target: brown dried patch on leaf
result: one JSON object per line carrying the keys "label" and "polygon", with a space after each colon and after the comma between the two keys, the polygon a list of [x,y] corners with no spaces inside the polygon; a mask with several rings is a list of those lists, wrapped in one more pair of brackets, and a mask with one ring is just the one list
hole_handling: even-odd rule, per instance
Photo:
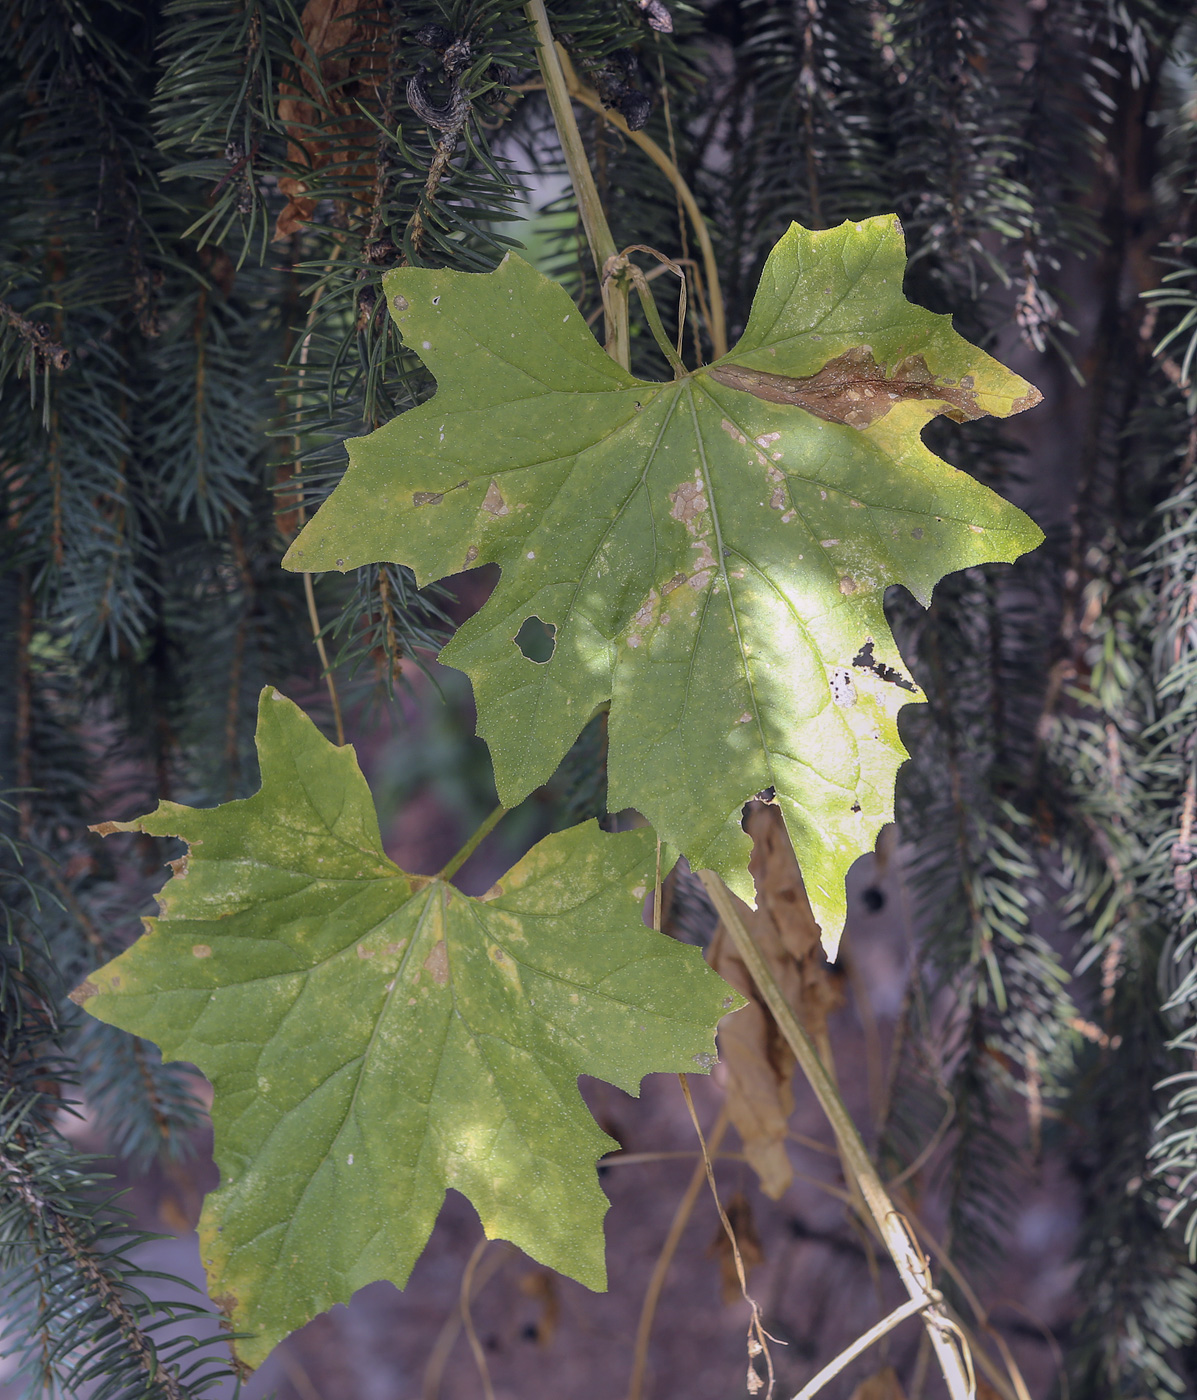
{"label": "brown dried patch on leaf", "polygon": [[[302,38],[291,42],[297,64],[284,72],[279,87],[278,116],[288,135],[288,162],[313,173],[334,167],[336,185],[367,201],[376,175],[373,162],[352,161],[353,153],[373,147],[373,128],[357,104],[368,101],[385,75],[384,27],[359,0],[308,0],[301,14]],[[310,180],[301,175],[281,177],[278,185],[289,200],[277,219],[275,239],[290,237],[311,219],[319,200],[308,193]]]}
{"label": "brown dried patch on leaf", "polygon": [[507,516],[510,512],[496,481],[492,480],[482,503],[482,508],[495,517]]}
{"label": "brown dried patch on leaf", "polygon": [[442,938],[433,947],[424,961],[424,967],[431,975],[436,983],[443,986],[448,982],[449,968],[445,942]]}
{"label": "brown dried patch on leaf", "polygon": [[100,989],[90,980],[86,980],[69,992],[69,998],[77,1005],[81,1006],[92,997],[98,994]]}
{"label": "brown dried patch on leaf", "polygon": [[707,511],[707,502],[702,481],[686,482],[681,484],[668,495],[672,505],[670,513],[673,518],[684,523],[692,535],[697,529],[695,522]]}
{"label": "brown dried patch on leaf", "polygon": [[[770,803],[752,802],[745,827],[754,844],[750,865],[756,888],[757,908],[754,912],[737,899],[740,916],[755,939],[787,999],[821,1052],[826,1052],[828,1015],[843,1003],[840,971],[827,963],[780,810]],[[706,954],[712,967],[748,999],[748,1005],[722,1021],[719,1032],[720,1056],[727,1074],[727,1101],[731,1120],[743,1142],[745,1154],[759,1177],[762,1189],[775,1200],[791,1185],[792,1170],[785,1144],[788,1121],[794,1106],[791,1084],[795,1061],[771,1014],[755,995],[752,980],[722,925],[718,926]]]}
{"label": "brown dried patch on leaf", "polygon": [[[905,1394],[893,1368],[887,1366],[861,1382],[852,1393],[851,1400],[905,1400]],[[978,1400],[980,1400],[980,1393],[978,1389]]]}
{"label": "brown dried patch on leaf", "polygon": [[[935,379],[921,354],[908,355],[891,371],[876,362],[871,347],[864,345],[849,350],[828,362],[816,375],[796,378],[730,364],[710,369],[710,376],[717,382],[770,402],[800,407],[821,419],[864,429],[902,400],[935,400],[945,405],[941,411],[960,423],[982,417],[971,376],[965,376],[959,383]],[[1038,401],[1037,390],[1034,400],[1028,394],[1026,406]]]}
{"label": "brown dried patch on leaf", "polygon": [[[746,1276],[766,1259],[757,1230],[750,1202],[743,1192],[737,1191],[725,1204],[725,1211],[736,1239]],[[733,1305],[742,1298],[735,1258],[730,1239],[721,1221],[705,1253],[717,1260],[720,1274],[721,1298],[725,1306]]]}

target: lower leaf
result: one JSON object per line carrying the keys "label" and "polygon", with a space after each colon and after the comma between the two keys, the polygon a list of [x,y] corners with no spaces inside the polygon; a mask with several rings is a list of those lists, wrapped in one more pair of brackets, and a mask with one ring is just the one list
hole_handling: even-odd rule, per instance
{"label": "lower leaf", "polygon": [[98,829],[179,836],[189,844],[142,939],[73,993],[92,1015],[159,1043],[166,1058],[192,1061],[210,1078],[220,1188],[206,1202],[199,1232],[211,1293],[237,1330],[257,1334],[237,1347],[245,1363],[257,1366],[284,1335],[368,1283],[385,1277],[403,1286],[428,1237],[448,1186],[472,1200],[489,1237],[507,1238],[538,1260],[598,1290],[605,1287],[602,1223],[607,1206],[594,1163],[612,1144],[593,1122],[577,1090],[578,1074],[596,1075],[634,1094],[644,1073],[709,1069],[716,1023],[740,998],[689,948],[645,929],[639,912],[655,866],[656,841],[646,829],[608,837],[593,821],[543,840],[482,899],[469,898],[442,880],[405,874],[383,852],[373,803],[351,747],[334,748],[293,703],[268,688],[260,700],[257,739],[263,786],[255,796],[205,811],[162,802],[152,815]]}

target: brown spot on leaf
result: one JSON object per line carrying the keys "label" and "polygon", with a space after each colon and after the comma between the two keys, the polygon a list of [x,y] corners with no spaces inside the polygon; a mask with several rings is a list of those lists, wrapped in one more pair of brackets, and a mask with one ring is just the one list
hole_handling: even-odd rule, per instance
{"label": "brown spot on leaf", "polygon": [[85,980],[69,993],[69,999],[81,1006],[92,997],[99,994],[100,988],[89,980]]}
{"label": "brown spot on leaf", "polygon": [[855,593],[858,589],[857,583],[852,576],[845,574],[839,580],[838,587],[842,595],[849,596]]}
{"label": "brown spot on leaf", "polygon": [[1019,413],[1036,406],[1044,400],[1041,392],[1033,386],[1029,386],[1027,393],[1012,402],[1011,409],[1011,415]]}
{"label": "brown spot on leaf", "polygon": [[413,503],[416,507],[439,504],[444,500],[444,493],[427,492],[421,491],[413,493]]}
{"label": "brown spot on leaf", "polygon": [[231,1318],[239,1304],[239,1298],[233,1293],[227,1292],[212,1298],[212,1302],[226,1318]]}
{"label": "brown spot on leaf", "polygon": [[204,944],[197,944],[192,947],[193,956],[199,959],[205,959],[211,957],[212,953],[211,946]]}
{"label": "brown spot on leaf", "polygon": [[679,571],[662,587],[662,595],[667,594],[682,586],[687,580],[687,575]]}
{"label": "brown spot on leaf", "polygon": [[366,948],[364,945],[358,945],[357,952],[359,959],[366,960],[371,958],[375,955],[374,950]]}
{"label": "brown spot on leaf", "polygon": [[657,598],[656,590],[651,590],[645,602],[634,616],[634,625],[643,628],[649,626],[653,620]]}
{"label": "brown spot on leaf", "polygon": [[501,897],[503,893],[502,885],[496,882],[486,891],[482,895],[478,896],[479,902],[489,902]]}
{"label": "brown spot on leaf", "polygon": [[510,514],[509,509],[502,495],[496,482],[492,481],[482,503],[482,508],[492,515],[498,517]]}
{"label": "brown spot on leaf", "polygon": [[938,401],[945,406],[940,411],[960,422],[984,416],[968,376],[957,385],[935,379],[921,354],[908,355],[891,372],[876,362],[871,347],[862,344],[834,358],[813,376],[791,377],[731,364],[721,365],[708,371],[714,381],[770,402],[797,406],[824,420],[864,429],[902,400]]}
{"label": "brown spot on leaf", "polygon": [[695,561],[695,571],[689,578],[690,585],[694,590],[698,591],[704,588],[710,580],[718,566],[707,539],[700,539],[691,547],[698,551],[698,557]]}
{"label": "brown spot on leaf", "polygon": [[175,878],[183,878],[188,875],[189,867],[189,861],[190,851],[178,859],[167,862]]}
{"label": "brown spot on leaf", "polygon": [[671,503],[671,516],[685,524],[692,534],[695,529],[693,522],[707,510],[707,502],[703,486],[700,482],[682,482],[669,496]]}
{"label": "brown spot on leaf", "polygon": [[467,550],[465,557],[465,564],[467,567],[473,564],[478,559],[479,551],[476,546],[471,545]]}
{"label": "brown spot on leaf", "polygon": [[434,945],[424,962],[423,966],[439,985],[444,985],[448,982],[449,970],[446,946],[443,938]]}

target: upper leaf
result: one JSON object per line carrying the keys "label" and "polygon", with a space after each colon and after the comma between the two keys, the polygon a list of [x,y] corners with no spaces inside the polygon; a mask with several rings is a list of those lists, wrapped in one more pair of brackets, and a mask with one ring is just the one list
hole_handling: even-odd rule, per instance
{"label": "upper leaf", "polygon": [[[502,800],[510,805],[546,779],[593,711],[609,700],[609,801],[638,808],[697,867],[712,867],[751,902],[741,807],[757,791],[775,789],[827,947],[833,954],[845,917],[844,872],[892,816],[895,772],[906,755],[897,733],[897,710],[920,694],[906,676],[882,610],[885,586],[902,583],[924,604],[947,571],[1017,557],[1043,538],[1028,517],[927,450],[919,432],[936,413],[1006,415],[1038,401],[1038,392],[954,333],[950,322],[903,299],[904,245],[897,218],[885,217],[818,233],[793,226],[770,254],[743,338],[722,361],[667,384],[636,380],[604,355],[565,292],[513,255],[489,275],[402,268],[385,283],[394,320],[439,382],[434,398],[350,445],[350,470],[286,555],[291,569],[347,569],[380,559],[410,564],[421,583],[490,561],[503,571],[493,595],[441,654],[471,677]],[[514,640],[532,615],[556,630],[549,662],[532,661]]]}
{"label": "upper leaf", "polygon": [[607,1206],[593,1164],[613,1144],[594,1124],[577,1091],[578,1074],[593,1074],[635,1094],[645,1072],[709,1069],[716,1022],[741,999],[704,965],[700,951],[650,932],[639,915],[657,852],[650,831],[604,836],[592,822],[543,840],[481,901],[439,880],[405,875],[383,853],[373,804],[351,747],[335,748],[283,695],[267,690],[260,701],[257,738],[263,788],[251,798],[203,811],[164,802],[149,816],[99,829],[181,836],[189,845],[143,938],[74,993],[92,1015],[158,1043],[166,1058],[194,1062],[214,1084],[215,1152],[223,1184],[205,1203],[199,1234],[212,1295],[238,1328],[257,1334],[237,1349],[255,1366],[285,1334],[374,1279],[404,1283],[435,1221],[447,1185],[473,1201],[487,1231],[594,1288],[605,1286],[602,1221]]}

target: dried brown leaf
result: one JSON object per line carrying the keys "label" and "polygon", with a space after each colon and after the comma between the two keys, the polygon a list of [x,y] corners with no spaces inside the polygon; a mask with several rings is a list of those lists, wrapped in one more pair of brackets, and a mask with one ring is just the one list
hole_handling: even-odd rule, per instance
{"label": "dried brown leaf", "polygon": [[[755,939],[787,1000],[818,1047],[827,1044],[827,1017],[843,1003],[842,979],[838,969],[827,963],[791,845],[778,809],[769,803],[752,803],[745,827],[754,844],[749,868],[756,886],[757,908],[754,912],[737,899],[740,916]],[[712,967],[747,998],[749,1004],[720,1023],[719,1040],[721,1058],[726,1070],[729,1114],[766,1195],[778,1199],[792,1182],[792,1169],[786,1147],[787,1124],[794,1107],[791,1082],[795,1061],[771,1014],[756,996],[751,978],[722,925],[718,927],[706,954]]]}
{"label": "dried brown leaf", "polygon": [[[335,166],[339,185],[366,198],[375,176],[374,161],[352,161],[352,155],[370,144],[371,126],[356,105],[376,91],[385,70],[384,25],[360,0],[308,0],[301,15],[303,38],[291,43],[298,63],[284,72],[279,87],[278,114],[288,134],[288,162],[313,173]],[[277,219],[275,239],[289,237],[311,219],[318,201],[309,194],[309,181],[302,176],[287,176],[279,179],[279,187],[289,200]]]}
{"label": "dried brown leaf", "polygon": [[894,1369],[888,1365],[861,1382],[853,1391],[850,1400],[905,1400],[905,1395]]}

